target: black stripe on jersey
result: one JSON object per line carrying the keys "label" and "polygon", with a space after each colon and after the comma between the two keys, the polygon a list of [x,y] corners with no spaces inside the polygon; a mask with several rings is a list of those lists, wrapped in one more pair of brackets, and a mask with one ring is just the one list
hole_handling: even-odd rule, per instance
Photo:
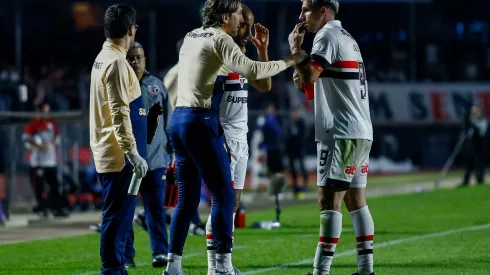
{"label": "black stripe on jersey", "polygon": [[373,254],[373,249],[366,249],[364,250],[360,250],[358,253],[358,255],[362,255]]}
{"label": "black stripe on jersey", "polygon": [[360,79],[360,75],[359,72],[341,72],[326,70],[324,70],[320,75],[319,77],[322,78],[331,78],[347,80],[358,80]]}
{"label": "black stripe on jersey", "polygon": [[328,251],[323,250],[322,252],[322,256],[329,256],[333,257],[334,256],[334,252]]}
{"label": "black stripe on jersey", "polygon": [[235,91],[248,90],[248,83],[245,83],[242,88],[241,84],[237,83],[235,84],[225,84],[224,91],[225,92],[231,92]]}
{"label": "black stripe on jersey", "polygon": [[319,55],[313,54],[311,56],[312,61],[313,60],[324,69],[328,67],[330,64],[326,59]]}

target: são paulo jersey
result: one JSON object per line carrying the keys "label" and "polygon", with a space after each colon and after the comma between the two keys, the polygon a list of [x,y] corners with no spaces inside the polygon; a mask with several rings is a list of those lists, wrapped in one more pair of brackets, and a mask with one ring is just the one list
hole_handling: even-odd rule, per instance
{"label": "s\u00e3o paulo jersey", "polygon": [[225,138],[230,139],[247,142],[248,122],[248,108],[247,104],[248,96],[248,80],[244,77],[232,72],[228,74],[224,87],[224,93],[220,105],[220,121],[224,131]]}
{"label": "s\u00e3o paulo jersey", "polygon": [[[334,20],[327,23],[315,36],[311,55],[313,67],[322,72],[315,84],[315,117],[316,139],[319,140],[332,138],[337,139],[362,139],[373,140],[373,134],[369,108],[368,89],[366,78],[365,68],[358,44],[348,32],[342,28],[340,21]],[[328,121],[330,112],[334,122]]]}

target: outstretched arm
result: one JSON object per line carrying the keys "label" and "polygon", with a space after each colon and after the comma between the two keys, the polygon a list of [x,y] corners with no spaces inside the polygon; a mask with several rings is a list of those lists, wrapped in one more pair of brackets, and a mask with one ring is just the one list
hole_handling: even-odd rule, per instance
{"label": "outstretched arm", "polygon": [[276,75],[289,67],[294,66],[302,62],[307,57],[306,53],[302,51],[280,61],[272,61],[266,62],[254,61],[245,56],[239,47],[230,36],[222,36],[215,41],[215,51],[218,57],[221,61],[228,69],[241,75],[250,80],[263,79]]}

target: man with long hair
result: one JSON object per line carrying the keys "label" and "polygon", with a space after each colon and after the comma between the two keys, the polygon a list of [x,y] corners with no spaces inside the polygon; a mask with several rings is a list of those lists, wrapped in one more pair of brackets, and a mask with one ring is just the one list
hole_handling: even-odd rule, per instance
{"label": "man with long hair", "polygon": [[184,275],[181,263],[183,250],[191,218],[199,204],[201,178],[207,184],[213,200],[211,221],[216,250],[216,265],[215,274],[233,275],[238,273],[231,262],[233,211],[235,200],[235,192],[232,185],[229,156],[226,150],[223,135],[224,131],[219,122],[220,103],[222,99],[224,86],[230,70],[252,80],[268,78],[279,73],[287,68],[303,62],[307,56],[305,52],[300,51],[289,57],[279,61],[260,62],[251,60],[245,56],[240,48],[231,38],[237,35],[239,24],[243,22],[241,1],[237,0],[207,0],[203,9],[203,26],[188,33],[185,38],[179,57],[178,88],[176,107],[171,122],[171,137],[175,148],[177,169],[177,183],[179,187],[178,203],[171,223],[169,253],[169,261],[165,275]]}

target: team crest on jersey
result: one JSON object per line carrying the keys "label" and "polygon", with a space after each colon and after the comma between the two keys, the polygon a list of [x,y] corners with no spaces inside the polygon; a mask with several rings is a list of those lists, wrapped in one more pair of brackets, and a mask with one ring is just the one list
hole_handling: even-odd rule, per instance
{"label": "team crest on jersey", "polygon": [[244,87],[245,82],[245,78],[241,76],[239,78],[241,88],[243,89]]}
{"label": "team crest on jersey", "polygon": [[150,91],[155,94],[157,94],[160,90],[158,86],[156,85],[149,85],[148,87],[149,91]]}

